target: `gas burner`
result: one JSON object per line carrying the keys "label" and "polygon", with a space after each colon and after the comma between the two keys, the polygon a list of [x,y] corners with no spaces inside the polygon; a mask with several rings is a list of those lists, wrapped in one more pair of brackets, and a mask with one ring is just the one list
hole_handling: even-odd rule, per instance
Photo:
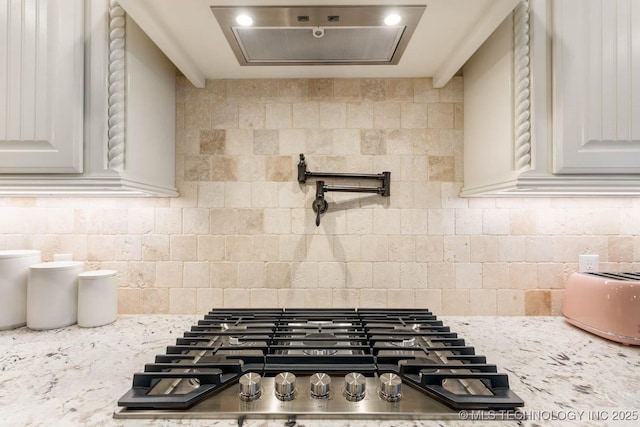
{"label": "gas burner", "polygon": [[404,348],[413,348],[418,347],[416,343],[416,337],[407,337],[409,338],[404,338],[399,341],[391,341],[391,345]]}
{"label": "gas burner", "polygon": [[336,354],[338,350],[333,348],[326,348],[337,344],[337,338],[334,334],[318,332],[319,333],[310,333],[305,336],[306,339],[302,341],[304,345],[310,347],[309,349],[303,349],[303,354],[314,356],[327,356]]}

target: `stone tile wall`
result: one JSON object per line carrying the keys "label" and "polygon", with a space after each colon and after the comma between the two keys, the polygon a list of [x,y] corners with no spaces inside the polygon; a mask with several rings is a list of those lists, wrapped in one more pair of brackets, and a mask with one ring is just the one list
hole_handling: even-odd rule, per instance
{"label": "stone tile wall", "polygon": [[[433,88],[430,79],[320,79],[208,81],[205,89],[195,89],[183,77],[177,80],[177,104],[176,167],[180,198],[132,199],[0,198],[0,248],[38,248],[49,261],[56,252],[71,252],[91,269],[112,268],[119,271],[121,313],[203,313],[213,307],[425,307],[444,315],[559,315],[564,282],[576,268],[579,253],[600,253],[602,270],[638,270],[640,257],[640,201],[629,198],[540,198],[528,199],[458,198],[462,183],[463,117],[462,77],[456,77],[442,89]],[[330,208],[317,228],[311,206],[315,193],[315,184],[297,184],[298,153],[305,153],[310,171],[369,173],[392,172],[391,197],[352,193],[326,193]]]}

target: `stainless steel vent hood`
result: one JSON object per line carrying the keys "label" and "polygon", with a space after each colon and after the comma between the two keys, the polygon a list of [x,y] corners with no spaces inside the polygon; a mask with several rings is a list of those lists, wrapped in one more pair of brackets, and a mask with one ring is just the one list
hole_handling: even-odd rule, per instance
{"label": "stainless steel vent hood", "polygon": [[[117,0],[127,13],[189,80],[196,87],[204,87],[206,79],[368,78],[402,78],[431,77],[435,88],[444,86],[511,12],[521,0],[245,0]],[[211,8],[234,8],[239,5],[252,9],[256,8],[295,9],[323,5],[338,9],[340,13],[322,14],[315,22],[311,11],[307,23],[297,20],[304,12],[277,18],[286,20],[284,35],[278,30],[251,32],[237,28],[235,34],[230,28],[236,23],[221,26]],[[374,24],[353,23],[344,13],[351,8],[363,16],[365,10],[401,9],[405,6],[421,8],[424,13],[410,13],[407,18],[416,21],[394,24],[403,30],[398,42],[398,31],[381,29],[379,14]],[[251,66],[242,66],[229,43],[229,30],[233,39],[254,36],[253,43],[246,44],[240,60],[250,62]],[[291,39],[298,42],[303,39],[320,41],[325,47],[319,56],[311,50],[295,48],[287,42]],[[303,36],[289,37],[291,27],[304,27]],[[311,33],[313,27],[319,27],[325,34],[317,39]],[[263,23],[257,15],[253,27],[275,25]],[[274,62],[279,58],[294,58],[297,63]],[[330,40],[335,36],[343,40],[349,41],[337,43]]]}
{"label": "stainless steel vent hood", "polygon": [[399,6],[369,6],[323,6],[301,7],[268,6],[260,7],[210,7],[239,63],[245,65],[381,65],[398,63],[427,5]]}

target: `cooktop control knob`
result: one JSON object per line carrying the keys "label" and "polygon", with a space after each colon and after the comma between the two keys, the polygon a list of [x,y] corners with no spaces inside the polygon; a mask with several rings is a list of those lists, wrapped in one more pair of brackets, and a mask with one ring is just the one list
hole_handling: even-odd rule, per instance
{"label": "cooktop control knob", "polygon": [[258,399],[260,396],[262,391],[261,382],[261,376],[256,373],[246,373],[240,377],[239,383],[240,385],[240,399],[244,401],[252,401]]}
{"label": "cooktop control knob", "polygon": [[396,374],[392,373],[385,373],[380,376],[380,384],[379,393],[381,398],[389,402],[395,402],[401,399],[402,395],[401,390],[402,381],[400,377]]}
{"label": "cooktop control knob", "polygon": [[355,373],[350,373],[345,376],[345,393],[344,393],[347,400],[352,401],[359,401],[363,399],[365,395],[366,383],[366,378],[362,374],[353,372]]}
{"label": "cooktop control knob", "polygon": [[279,400],[286,401],[293,400],[295,396],[296,380],[296,376],[292,373],[288,372],[284,372],[277,375],[274,380],[275,391],[275,395]]}
{"label": "cooktop control knob", "polygon": [[325,373],[314,373],[310,378],[310,392],[312,397],[317,398],[325,398],[329,397],[331,384],[331,377]]}

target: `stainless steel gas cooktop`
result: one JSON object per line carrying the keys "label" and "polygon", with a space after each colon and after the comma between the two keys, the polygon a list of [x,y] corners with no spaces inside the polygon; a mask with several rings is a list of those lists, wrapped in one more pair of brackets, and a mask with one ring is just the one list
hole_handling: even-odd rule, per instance
{"label": "stainless steel gas cooktop", "polygon": [[523,402],[509,387],[508,377],[478,354],[428,310],[400,309],[215,309],[208,314],[166,350],[166,354],[156,356],[155,363],[145,365],[144,372],[134,374],[132,387],[118,402],[117,418],[293,418],[297,417],[427,419],[457,418],[459,410],[490,411],[493,418],[500,413],[505,420],[517,413]]}

